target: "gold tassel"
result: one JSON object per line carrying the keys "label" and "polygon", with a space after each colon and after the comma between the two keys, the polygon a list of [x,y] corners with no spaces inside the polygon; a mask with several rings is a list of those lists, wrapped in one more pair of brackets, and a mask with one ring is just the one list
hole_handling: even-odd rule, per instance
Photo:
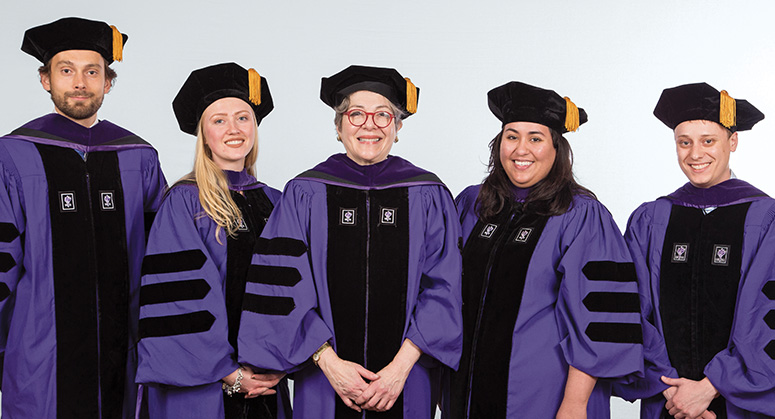
{"label": "gold tassel", "polygon": [[729,96],[726,90],[722,90],[720,93],[720,99],[719,122],[727,128],[731,128],[736,125],[736,100]]}
{"label": "gold tassel", "polygon": [[406,94],[407,98],[406,102],[407,102],[406,108],[409,113],[412,114],[416,113],[417,109],[417,90],[415,85],[411,81],[408,77],[405,77],[407,90]]}
{"label": "gold tassel", "polygon": [[258,72],[255,69],[251,68],[248,70],[249,76],[249,100],[255,105],[259,105],[261,102],[261,78]]}
{"label": "gold tassel", "polygon": [[121,33],[115,26],[111,25],[110,28],[112,29],[113,51],[113,60],[121,62],[123,59],[123,37]]}
{"label": "gold tassel", "polygon": [[579,126],[579,112],[577,106],[566,96],[564,98],[566,102],[566,109],[565,128],[570,132],[576,131]]}

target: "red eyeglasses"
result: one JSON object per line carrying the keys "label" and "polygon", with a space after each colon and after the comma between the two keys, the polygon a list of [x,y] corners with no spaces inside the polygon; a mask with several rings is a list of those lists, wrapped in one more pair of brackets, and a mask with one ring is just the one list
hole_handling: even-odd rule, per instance
{"label": "red eyeglasses", "polygon": [[369,116],[371,116],[374,123],[378,128],[385,128],[390,125],[394,118],[394,115],[386,111],[371,112],[367,112],[361,109],[353,109],[343,113],[348,116],[348,120],[353,126],[360,127],[364,125],[367,121]]}

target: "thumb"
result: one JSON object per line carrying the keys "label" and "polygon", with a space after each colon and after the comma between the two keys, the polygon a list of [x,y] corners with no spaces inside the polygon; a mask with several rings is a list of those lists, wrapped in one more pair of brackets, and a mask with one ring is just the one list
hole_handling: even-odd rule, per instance
{"label": "thumb", "polygon": [[672,378],[664,376],[662,376],[661,379],[665,384],[672,386],[677,386],[681,384],[680,378]]}

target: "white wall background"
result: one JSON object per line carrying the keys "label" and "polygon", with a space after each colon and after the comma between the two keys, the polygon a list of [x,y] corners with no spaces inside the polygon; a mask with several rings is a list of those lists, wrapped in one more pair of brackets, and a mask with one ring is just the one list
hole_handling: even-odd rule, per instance
{"label": "white wall background", "polygon": [[[371,0],[237,1],[84,1],[0,0],[0,80],[4,80],[0,105],[0,134],[54,109],[36,76],[37,61],[19,50],[25,29],[71,15],[106,21],[129,35],[122,63],[113,64],[119,75],[114,91],[109,94],[99,116],[134,131],[157,147],[167,178],[172,182],[191,169],[194,138],[179,131],[169,103],[191,70],[227,60],[255,68],[269,81],[276,107],[260,126],[259,179],[281,189],[287,180],[342,149],[335,139],[333,112],[318,99],[320,79],[353,64],[395,67],[421,88],[418,114],[407,120],[392,152],[438,174],[455,194],[484,177],[488,142],[498,131],[501,123],[487,110],[486,91],[509,80],[517,80],[556,90],[587,110],[590,121],[568,137],[576,157],[575,172],[581,183],[595,191],[623,229],[630,213],[641,203],[672,191],[686,182],[675,161],[672,133],[651,114],[662,88],[703,80],[737,98],[747,99],[770,117],[743,134],[731,164],[738,176],[775,195],[775,181],[769,167],[775,144],[770,134],[775,127],[775,26],[773,1],[655,0],[638,2],[614,0],[472,1]],[[614,418],[637,417],[633,406],[614,401]]]}

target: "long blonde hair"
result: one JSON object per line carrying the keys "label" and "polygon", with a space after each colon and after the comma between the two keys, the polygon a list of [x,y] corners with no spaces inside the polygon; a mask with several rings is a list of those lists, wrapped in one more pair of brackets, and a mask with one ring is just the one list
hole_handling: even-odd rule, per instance
{"label": "long blonde hair", "polygon": [[[217,225],[215,235],[218,243],[223,244],[220,237],[220,232],[223,228],[229,236],[234,237],[239,226],[242,216],[241,212],[231,196],[228,179],[223,170],[216,165],[212,158],[212,151],[206,143],[201,118],[197,127],[197,138],[193,171],[181,177],[180,181],[194,181],[198,188],[200,202],[206,214],[201,215],[210,217]],[[256,126],[253,146],[244,161],[244,167],[250,175],[255,176],[255,164],[257,160],[258,148],[258,131]]]}

